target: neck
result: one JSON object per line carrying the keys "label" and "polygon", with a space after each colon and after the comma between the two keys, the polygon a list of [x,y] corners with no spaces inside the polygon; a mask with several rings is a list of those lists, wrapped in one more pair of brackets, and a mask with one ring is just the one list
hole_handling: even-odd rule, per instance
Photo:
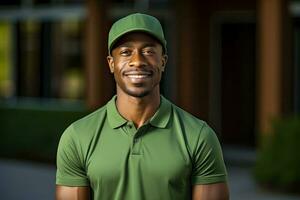
{"label": "neck", "polygon": [[123,92],[118,92],[117,90],[117,96],[116,105],[120,114],[126,119],[129,121],[131,121],[135,124],[136,128],[139,128],[153,116],[157,110],[160,104],[160,96],[159,91],[157,92],[153,92],[153,94],[150,94],[144,97],[136,97],[130,96],[126,94]]}

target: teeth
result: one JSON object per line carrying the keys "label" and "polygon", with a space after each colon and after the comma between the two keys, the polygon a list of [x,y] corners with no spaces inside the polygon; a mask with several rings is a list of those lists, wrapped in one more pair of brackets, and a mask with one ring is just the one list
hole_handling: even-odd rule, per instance
{"label": "teeth", "polygon": [[146,78],[148,76],[146,75],[128,75],[129,78]]}

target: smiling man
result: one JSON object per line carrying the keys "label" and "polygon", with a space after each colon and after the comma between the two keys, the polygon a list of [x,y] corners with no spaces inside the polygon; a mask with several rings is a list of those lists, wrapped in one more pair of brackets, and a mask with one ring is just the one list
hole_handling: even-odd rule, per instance
{"label": "smiling man", "polygon": [[57,156],[56,200],[85,200],[90,199],[103,200],[229,200],[226,171],[219,142],[213,130],[204,122],[189,114],[173,104],[161,95],[159,85],[167,60],[167,49],[162,27],[157,19],[148,15],[137,13],[125,17],[114,23],[109,33],[108,50],[110,54],[107,58],[111,73],[113,73],[116,82],[117,94],[103,107],[68,127],[62,136],[59,144]]}

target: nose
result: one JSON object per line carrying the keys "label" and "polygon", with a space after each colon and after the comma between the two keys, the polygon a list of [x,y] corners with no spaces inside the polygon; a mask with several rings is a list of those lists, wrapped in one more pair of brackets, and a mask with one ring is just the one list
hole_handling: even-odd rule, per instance
{"label": "nose", "polygon": [[142,67],[146,65],[146,61],[145,58],[142,53],[138,52],[134,52],[131,57],[129,65],[131,67]]}

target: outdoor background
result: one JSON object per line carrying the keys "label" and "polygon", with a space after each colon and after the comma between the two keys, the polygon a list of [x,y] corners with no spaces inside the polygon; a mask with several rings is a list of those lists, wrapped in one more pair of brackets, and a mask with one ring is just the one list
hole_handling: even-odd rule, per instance
{"label": "outdoor background", "polygon": [[58,141],[65,128],[74,121],[102,106],[115,94],[115,84],[106,64],[108,30],[114,21],[130,13],[141,12],[156,16],[162,23],[167,41],[169,59],[161,84],[161,93],[177,105],[209,123],[217,133],[223,149],[225,161],[228,168],[230,192],[233,200],[272,199],[289,200],[300,199],[300,119],[300,0],[229,0],[225,1],[215,0],[108,0],[0,0],[0,194],[0,199],[9,200],[46,200],[54,199],[55,183],[55,160]]}

